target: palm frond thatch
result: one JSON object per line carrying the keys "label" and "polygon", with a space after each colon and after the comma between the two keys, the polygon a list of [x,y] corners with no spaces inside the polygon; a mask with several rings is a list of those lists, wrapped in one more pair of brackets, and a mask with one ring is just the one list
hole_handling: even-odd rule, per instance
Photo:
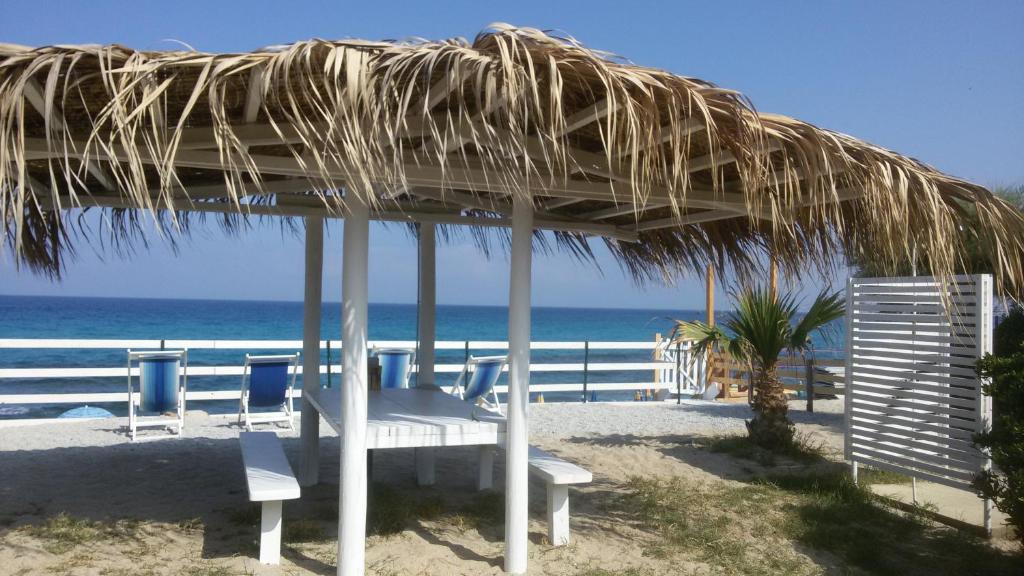
{"label": "palm frond thatch", "polygon": [[0,222],[4,246],[31,269],[56,275],[74,240],[92,237],[75,225],[78,208],[111,210],[114,236],[129,246],[139,229],[137,211],[156,215],[169,232],[185,230],[195,213],[215,212],[231,227],[252,215],[344,217],[350,202],[367,202],[378,219],[402,222],[429,221],[486,227],[507,222],[512,202],[533,202],[538,227],[560,231],[555,245],[587,257],[591,236],[603,237],[620,264],[640,281],[674,277],[710,264],[743,277],[759,267],[759,254],[770,251],[785,270],[832,269],[845,253],[866,254],[881,267],[893,269],[916,248],[939,276],[957,270],[966,206],[976,213],[984,248],[998,265],[996,283],[1012,292],[1024,289],[1024,217],[984,189],[879,147],[787,117],[758,113],[742,95],[704,81],[639,66],[585,47],[569,37],[495,23],[472,40],[371,42],[312,40],[236,54],[137,51],[121,46],[0,46]]}

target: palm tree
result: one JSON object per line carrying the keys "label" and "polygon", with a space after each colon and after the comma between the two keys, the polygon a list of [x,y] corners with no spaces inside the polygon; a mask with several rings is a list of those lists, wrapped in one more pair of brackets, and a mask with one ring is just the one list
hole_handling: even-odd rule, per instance
{"label": "palm tree", "polygon": [[784,388],[777,374],[778,357],[784,352],[805,355],[811,350],[811,336],[845,314],[842,292],[828,294],[824,291],[819,294],[802,318],[796,321],[797,303],[793,295],[779,296],[773,291],[760,288],[746,289],[736,297],[736,310],[724,324],[724,328],[697,321],[676,321],[672,334],[672,342],[694,341],[695,357],[716,350],[722,350],[749,367],[755,394],[752,405],[754,416],[747,424],[749,435],[755,443],[769,449],[785,448],[792,443],[794,428],[787,415],[787,405]]}

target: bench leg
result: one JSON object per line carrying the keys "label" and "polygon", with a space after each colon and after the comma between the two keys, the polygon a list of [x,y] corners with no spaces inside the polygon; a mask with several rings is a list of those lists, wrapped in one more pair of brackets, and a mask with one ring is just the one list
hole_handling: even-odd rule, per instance
{"label": "bench leg", "polygon": [[561,546],[569,543],[569,508],[568,485],[562,485],[548,484],[547,490],[548,539],[553,546]]}
{"label": "bench leg", "polygon": [[478,479],[477,486],[478,490],[488,490],[493,488],[494,447],[489,445],[482,445],[479,447],[478,468]]}
{"label": "bench leg", "polygon": [[417,474],[417,484],[420,486],[431,486],[435,484],[435,455],[433,447],[414,448],[414,452]]}
{"label": "bench leg", "polygon": [[266,501],[262,503],[260,550],[260,563],[275,565],[280,564],[280,547],[282,527],[282,501]]}

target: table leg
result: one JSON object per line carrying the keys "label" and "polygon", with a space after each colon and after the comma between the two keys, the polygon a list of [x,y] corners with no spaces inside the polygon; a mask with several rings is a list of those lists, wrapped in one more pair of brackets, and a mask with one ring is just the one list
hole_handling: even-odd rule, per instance
{"label": "table leg", "polygon": [[493,488],[494,447],[490,445],[481,445],[479,448],[477,490],[488,490]]}
{"label": "table leg", "polygon": [[415,448],[415,458],[417,473],[417,483],[421,486],[432,486],[435,482],[435,453],[433,447],[423,447],[419,448]]}
{"label": "table leg", "polygon": [[301,449],[299,481],[302,486],[311,486],[319,483],[319,420],[320,416],[316,408],[304,398],[302,402],[300,422],[300,441]]}

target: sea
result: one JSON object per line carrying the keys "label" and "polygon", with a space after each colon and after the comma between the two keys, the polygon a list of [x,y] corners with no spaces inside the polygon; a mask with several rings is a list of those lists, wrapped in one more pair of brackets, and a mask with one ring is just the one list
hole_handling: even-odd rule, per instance
{"label": "sea", "polygon": [[[0,338],[57,339],[244,340],[302,340],[302,302],[64,297],[0,296]],[[532,341],[619,342],[653,341],[656,333],[667,335],[675,320],[704,319],[705,311],[690,309],[638,309],[533,307],[531,323]],[[3,404],[2,395],[9,394],[118,392],[127,388],[124,378],[0,378],[0,418],[54,417],[73,405]],[[507,341],[508,319],[506,306],[438,305],[436,315],[437,341]],[[125,349],[0,349],[0,368],[126,367]],[[415,340],[417,331],[416,304],[370,303],[369,308],[369,340]],[[189,366],[243,364],[245,354],[286,353],[282,350],[194,350],[189,351]],[[650,362],[651,350],[600,350],[589,351],[589,362]],[[588,383],[651,381],[651,371],[622,371],[589,371]],[[341,340],[340,304],[324,302],[320,338]],[[532,363],[583,363],[583,350],[533,350]],[[231,390],[240,387],[239,376],[190,378],[189,390]],[[582,382],[582,372],[533,372],[531,384]],[[437,350],[437,364],[463,364],[466,354],[464,350]],[[591,401],[633,400],[634,392],[604,391],[586,398]],[[237,402],[202,401],[200,409],[212,412],[237,411]],[[829,351],[842,341],[838,323],[831,340],[818,336],[814,347]],[[581,392],[545,393],[545,401],[583,401]],[[451,385],[457,374],[437,374],[438,385]],[[99,405],[118,415],[125,412],[126,404]],[[501,354],[502,350],[472,349],[472,355]],[[338,386],[339,374],[330,380],[324,375],[322,386]],[[336,364],[341,362],[336,349],[330,360]],[[320,361],[328,361],[326,349]]]}

